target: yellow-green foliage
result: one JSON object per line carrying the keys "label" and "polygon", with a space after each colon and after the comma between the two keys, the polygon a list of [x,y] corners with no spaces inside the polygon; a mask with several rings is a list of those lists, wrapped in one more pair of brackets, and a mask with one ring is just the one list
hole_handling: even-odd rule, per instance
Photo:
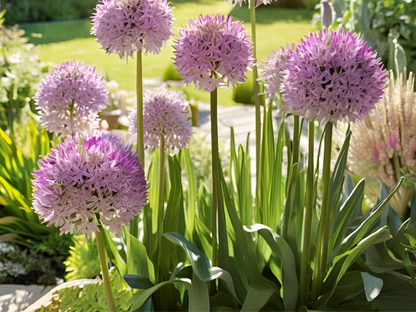
{"label": "yellow-green foliage", "polygon": [[70,251],[70,255],[64,263],[66,267],[66,271],[67,273],[65,277],[68,281],[85,278],[94,278],[99,275],[100,271],[100,265],[98,257],[98,251],[94,234],[88,241],[84,235],[81,236],[75,236],[73,237],[75,245],[71,247]]}

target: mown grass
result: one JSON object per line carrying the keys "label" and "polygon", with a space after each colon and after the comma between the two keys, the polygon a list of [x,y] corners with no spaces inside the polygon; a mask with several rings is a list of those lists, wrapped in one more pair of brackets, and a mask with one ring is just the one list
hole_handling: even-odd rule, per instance
{"label": "mown grass", "polygon": [[[31,24],[22,26],[31,42],[36,43],[41,60],[55,64],[75,59],[96,67],[98,71],[106,74],[108,78],[118,81],[121,88],[128,90],[135,90],[135,61],[130,59],[128,61],[119,59],[118,55],[106,55],[90,34],[90,20],[82,20],[39,24]],[[316,29],[310,23],[312,13],[305,10],[290,10],[264,7],[257,10],[257,51],[259,60],[263,59],[275,49],[285,45],[289,42],[298,42],[301,37]],[[187,19],[196,17],[200,14],[230,14],[234,19],[244,21],[247,33],[251,34],[251,26],[249,22],[249,10],[245,7],[234,7],[229,3],[225,3],[221,0],[198,0],[194,1],[178,0],[173,0],[175,23],[175,34],[177,35],[178,29],[187,23]],[[148,55],[143,58],[143,76],[148,77],[160,77],[171,61],[173,40],[169,40],[166,46],[159,55]],[[193,97],[197,100],[209,101],[209,94],[195,91],[193,86],[182,88],[189,98]],[[222,89],[219,93],[221,105],[233,105],[231,90]],[[43,34],[40,38],[38,34]]]}

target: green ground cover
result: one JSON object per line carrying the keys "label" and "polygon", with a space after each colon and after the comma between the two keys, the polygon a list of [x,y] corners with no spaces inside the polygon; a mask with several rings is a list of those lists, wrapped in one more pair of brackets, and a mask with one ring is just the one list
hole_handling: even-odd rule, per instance
{"label": "green ground cover", "polygon": [[[90,20],[82,20],[37,24],[29,24],[20,26],[25,30],[30,42],[36,43],[41,60],[55,64],[75,59],[96,67],[98,71],[106,74],[109,79],[114,79],[120,84],[120,88],[133,91],[135,87],[135,60],[120,60],[117,55],[106,55],[104,51],[90,34]],[[272,52],[272,48],[277,49],[289,42],[298,42],[302,36],[315,29],[310,23],[312,13],[305,10],[292,10],[264,7],[257,10],[257,23],[258,59],[263,59]],[[245,7],[234,7],[229,3],[225,3],[220,0],[198,0],[194,1],[180,0],[173,0],[172,3],[175,20],[175,35],[180,27],[187,24],[187,19],[196,17],[200,14],[210,14],[214,13],[229,14],[235,19],[244,21],[247,33],[251,33],[251,26],[249,22],[249,10]],[[146,55],[143,60],[144,77],[155,77],[162,76],[165,69],[171,62],[173,40],[170,40],[159,55]],[[182,89],[189,98],[193,97],[198,100],[209,101],[209,93],[195,91],[193,85]],[[232,100],[232,90],[220,90],[220,105],[231,105],[235,104]]]}

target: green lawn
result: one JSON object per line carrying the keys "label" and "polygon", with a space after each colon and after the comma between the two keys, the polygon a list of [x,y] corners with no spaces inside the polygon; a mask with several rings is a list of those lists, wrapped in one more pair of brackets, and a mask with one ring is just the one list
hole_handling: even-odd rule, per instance
{"label": "green lawn", "polygon": [[[120,60],[117,55],[107,55],[96,42],[94,37],[90,36],[90,20],[83,20],[40,24],[31,24],[22,26],[31,42],[36,43],[41,60],[55,64],[75,59],[96,67],[99,72],[106,73],[108,78],[118,81],[120,87],[129,90],[135,90],[135,71],[134,60]],[[291,42],[298,42],[302,36],[315,29],[310,23],[312,13],[305,10],[292,10],[269,8],[265,7],[257,10],[257,53],[260,60],[265,58],[272,50]],[[210,14],[214,13],[229,14],[234,18],[245,22],[247,33],[251,33],[251,27],[249,21],[249,10],[245,7],[234,7],[229,3],[225,3],[221,0],[198,0],[194,1],[178,0],[173,0],[175,23],[175,31],[177,35],[177,29],[187,24],[187,19],[196,17],[200,14]],[[145,77],[153,77],[162,76],[165,69],[172,61],[172,39],[159,55],[146,55],[143,60],[143,73]],[[193,85],[183,89],[189,97],[193,97],[199,100],[209,101],[209,94],[195,91]],[[233,105],[232,96],[232,90],[220,90],[220,105]]]}

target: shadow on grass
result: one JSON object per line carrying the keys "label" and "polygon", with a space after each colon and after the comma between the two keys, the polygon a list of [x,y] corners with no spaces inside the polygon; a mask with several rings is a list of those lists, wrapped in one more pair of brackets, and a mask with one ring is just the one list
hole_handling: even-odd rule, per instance
{"label": "shadow on grass", "polygon": [[[286,23],[306,22],[310,22],[314,13],[304,9],[294,10],[296,9],[283,9],[271,7],[264,6],[256,9],[256,23],[261,24],[270,24],[278,21],[282,21]],[[250,11],[247,5],[244,5],[240,7],[237,4],[230,13],[229,15],[238,20],[249,23],[250,21]]]}
{"label": "shadow on grass", "polygon": [[25,30],[25,36],[28,37],[30,43],[39,44],[44,44],[56,42],[66,41],[74,39],[82,38],[86,38],[93,37],[90,35],[91,25],[91,19],[86,19],[84,20],[72,20],[68,21],[48,22],[42,23],[24,24],[20,25],[21,29]]}

